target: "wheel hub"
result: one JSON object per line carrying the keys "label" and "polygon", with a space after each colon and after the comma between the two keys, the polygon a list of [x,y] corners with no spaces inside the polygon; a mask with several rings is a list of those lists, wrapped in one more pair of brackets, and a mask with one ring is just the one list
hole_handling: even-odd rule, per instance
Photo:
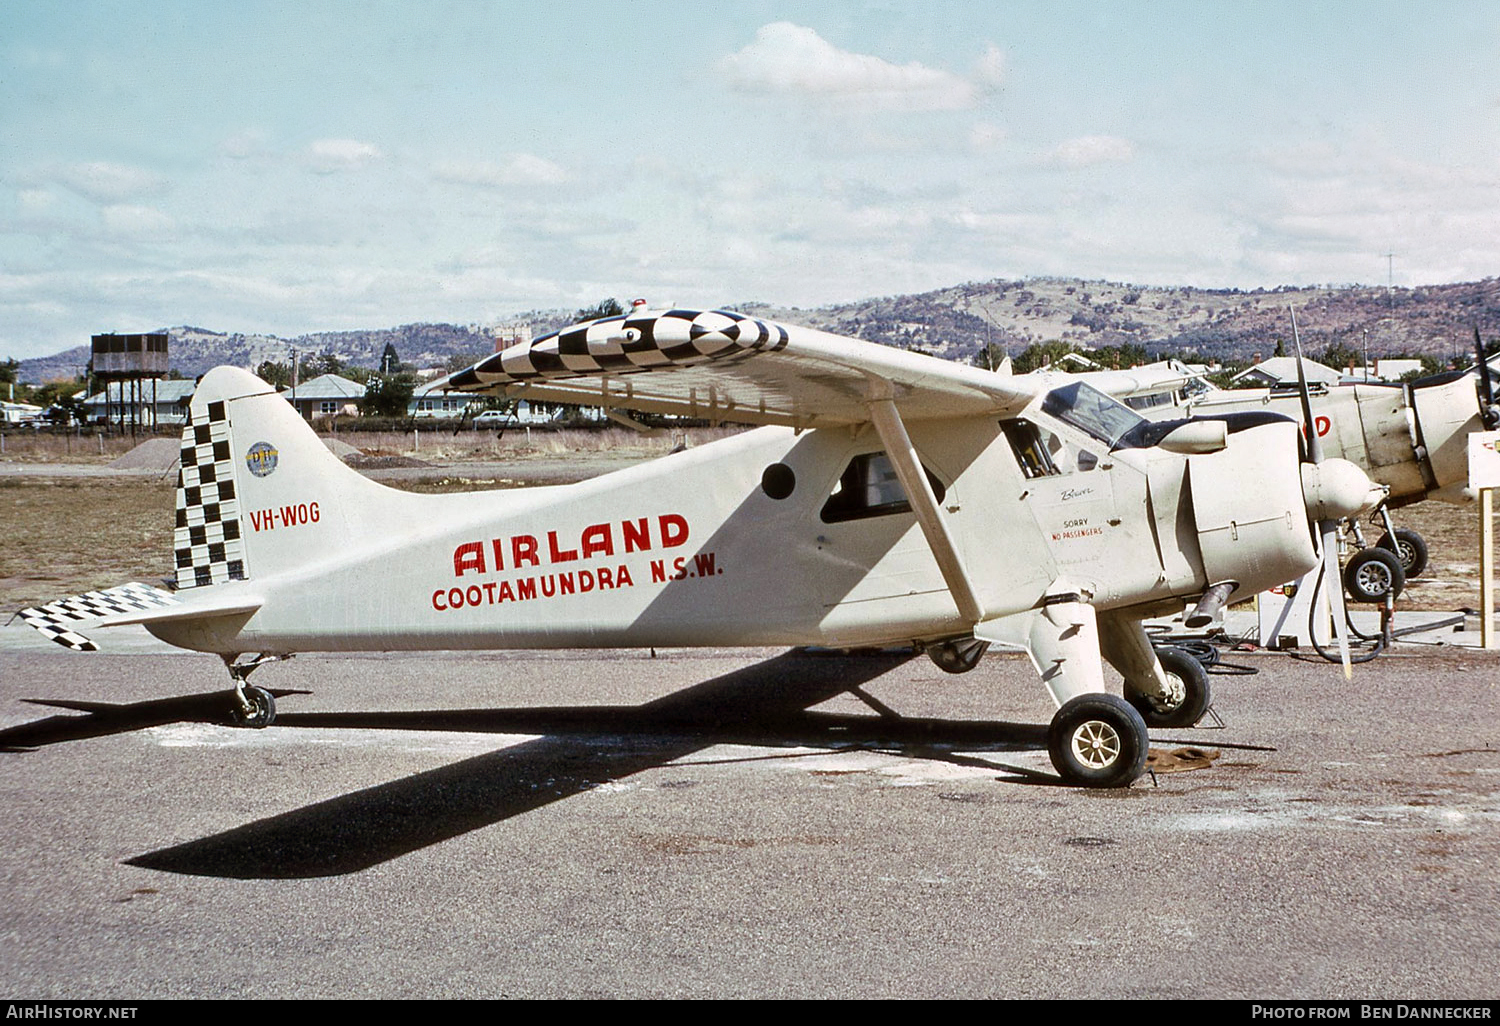
{"label": "wheel hub", "polygon": [[1101,720],[1089,720],[1079,725],[1072,734],[1072,749],[1079,762],[1091,768],[1098,769],[1108,767],[1119,757],[1122,745],[1119,734],[1111,725]]}

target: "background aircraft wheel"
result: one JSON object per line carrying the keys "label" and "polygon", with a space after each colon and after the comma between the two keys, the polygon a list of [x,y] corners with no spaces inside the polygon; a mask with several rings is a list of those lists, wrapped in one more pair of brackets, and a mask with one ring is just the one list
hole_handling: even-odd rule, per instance
{"label": "background aircraft wheel", "polygon": [[1428,550],[1424,539],[1418,532],[1406,529],[1397,529],[1392,533],[1385,533],[1377,543],[1378,547],[1394,552],[1399,558],[1405,579],[1409,580],[1420,575],[1426,567],[1428,560]]}
{"label": "background aircraft wheel", "polygon": [[1379,546],[1359,550],[1350,560],[1344,572],[1344,584],[1349,595],[1354,601],[1377,604],[1384,602],[1387,595],[1394,597],[1399,595],[1404,586],[1405,580],[1399,559],[1394,553]]}
{"label": "background aircraft wheel", "polygon": [[1141,693],[1126,685],[1125,698],[1141,715],[1148,727],[1192,727],[1203,717],[1210,703],[1210,687],[1207,673],[1200,662],[1182,648],[1167,647],[1157,650],[1157,655],[1168,678],[1168,683],[1176,699],[1167,701]]}
{"label": "background aircraft wheel", "polygon": [[1069,700],[1055,714],[1048,728],[1048,749],[1052,763],[1065,782],[1072,785],[1099,788],[1127,787],[1144,772],[1148,751],[1146,726],[1140,714],[1122,698],[1106,694],[1084,694]]}
{"label": "background aircraft wheel", "polygon": [[971,638],[954,640],[927,647],[929,658],[940,668],[946,672],[954,674],[965,673],[975,668],[989,647],[989,643]]}
{"label": "background aircraft wheel", "polygon": [[244,689],[245,695],[252,708],[248,712],[242,708],[237,699],[232,700],[230,714],[232,723],[236,726],[257,729],[267,727],[273,723],[275,718],[275,698],[270,692],[262,688],[251,686]]}

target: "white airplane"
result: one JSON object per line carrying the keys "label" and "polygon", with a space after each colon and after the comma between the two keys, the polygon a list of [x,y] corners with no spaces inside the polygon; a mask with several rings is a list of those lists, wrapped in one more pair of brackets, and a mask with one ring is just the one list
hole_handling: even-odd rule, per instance
{"label": "white airplane", "polygon": [[[1349,525],[1359,550],[1350,559],[1343,575],[1351,595],[1360,601],[1381,601],[1390,590],[1399,591],[1405,578],[1420,575],[1428,560],[1427,543],[1417,531],[1393,526],[1389,511],[1429,498],[1459,504],[1475,500],[1468,482],[1467,435],[1500,426],[1490,375],[1476,329],[1476,370],[1438,374],[1409,383],[1363,382],[1339,385],[1313,384],[1308,389],[1312,418],[1319,440],[1328,453],[1359,465],[1374,481],[1389,488],[1388,498],[1374,513],[1385,531],[1373,547],[1367,547],[1356,520]],[[1268,410],[1301,419],[1301,389],[1293,385],[1246,389],[1217,389],[1199,382],[1180,364],[1168,361],[1137,368],[1077,376],[1126,403],[1154,421]]]}
{"label": "white airplane", "polygon": [[[451,377],[450,389],[756,424],[762,428],[571,486],[426,496],[388,489],[343,466],[273,388],[241,369],[217,368],[200,381],[184,433],[177,503],[175,591],[132,584],[23,611],[22,618],[67,647],[93,649],[81,630],[137,623],[174,646],[221,655],[235,683],[235,721],[261,727],[274,719],[273,696],[245,680],[259,664],[302,651],[769,645],[852,647],[916,644],[952,673],[972,668],[989,645],[1027,652],[1058,708],[1049,728],[1049,757],[1068,784],[1125,787],[1144,771],[1148,725],[1192,726],[1210,703],[1203,669],[1179,650],[1156,654],[1140,621],[1199,601],[1200,613],[1298,576],[1319,561],[1319,523],[1371,508],[1384,493],[1349,462],[1304,460],[1294,421],[1261,412],[1157,425],[1082,382],[1046,385],[837,336],[718,311],[636,311],[582,324],[500,352]],[[1125,699],[1107,692],[1100,656],[1123,675]]]}

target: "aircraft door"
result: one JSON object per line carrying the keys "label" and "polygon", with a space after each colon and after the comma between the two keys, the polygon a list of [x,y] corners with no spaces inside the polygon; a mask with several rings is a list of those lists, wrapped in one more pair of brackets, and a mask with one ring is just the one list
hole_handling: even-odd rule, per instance
{"label": "aircraft door", "polygon": [[1139,594],[1159,584],[1164,572],[1150,526],[1146,475],[1095,440],[1041,420],[1017,419],[1002,422],[1001,426],[1027,482],[1026,503],[1061,573],[1093,590],[1095,603],[1105,603],[1124,594]]}

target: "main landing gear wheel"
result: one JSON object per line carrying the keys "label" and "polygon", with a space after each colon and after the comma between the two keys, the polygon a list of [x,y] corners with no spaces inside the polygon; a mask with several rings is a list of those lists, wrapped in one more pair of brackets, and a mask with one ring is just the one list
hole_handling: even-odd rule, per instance
{"label": "main landing gear wheel", "polygon": [[233,697],[230,712],[231,721],[235,726],[258,729],[270,726],[275,721],[275,700],[273,695],[265,689],[253,686],[248,686],[243,689],[244,705],[237,694]]}
{"label": "main landing gear wheel", "polygon": [[1192,727],[1206,714],[1211,698],[1208,676],[1202,664],[1185,650],[1172,647],[1157,650],[1158,658],[1167,677],[1168,697],[1163,699],[1126,687],[1125,698],[1141,715],[1148,727]]}
{"label": "main landing gear wheel", "polygon": [[941,669],[953,675],[968,672],[976,667],[989,647],[990,643],[972,638],[941,642],[926,649],[929,658]]}
{"label": "main landing gear wheel", "polygon": [[1398,597],[1406,582],[1399,559],[1395,553],[1380,547],[1360,549],[1350,560],[1344,571],[1344,583],[1347,592],[1352,599],[1358,602],[1375,604],[1383,603],[1388,595],[1392,598]]}
{"label": "main landing gear wheel", "polygon": [[1145,722],[1137,711],[1123,699],[1109,694],[1090,693],[1070,699],[1055,713],[1048,730],[1048,750],[1052,763],[1066,784],[1096,788],[1127,787],[1144,772],[1148,753],[1148,740]]}
{"label": "main landing gear wheel", "polygon": [[1376,544],[1380,548],[1396,553],[1399,560],[1406,580],[1419,576],[1425,569],[1428,562],[1428,549],[1424,539],[1418,532],[1407,529],[1398,529],[1383,535]]}

